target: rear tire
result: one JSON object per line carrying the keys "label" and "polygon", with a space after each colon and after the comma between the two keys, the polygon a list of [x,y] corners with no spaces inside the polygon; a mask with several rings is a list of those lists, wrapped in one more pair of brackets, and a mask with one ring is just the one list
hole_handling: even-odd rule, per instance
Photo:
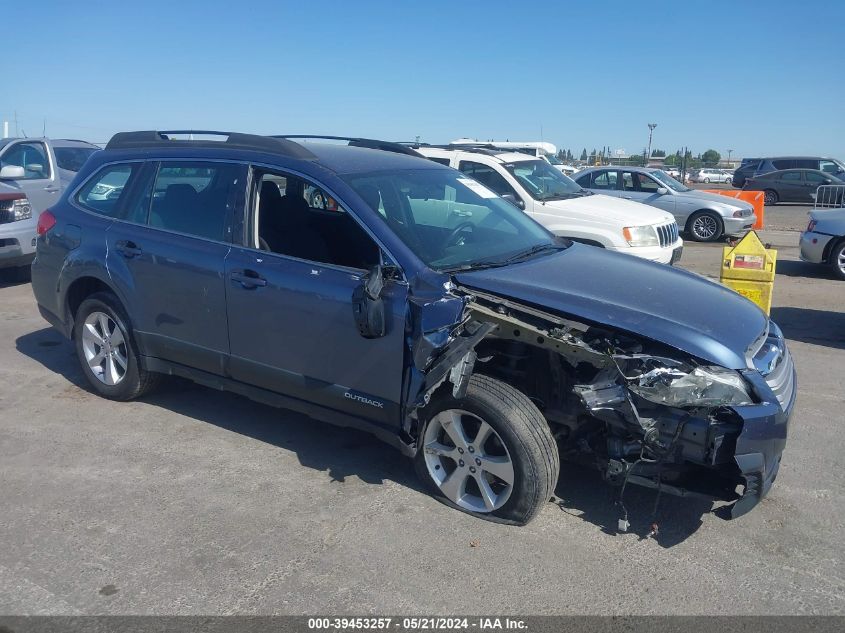
{"label": "rear tire", "polygon": [[129,401],[149,392],[159,383],[160,375],[143,369],[128,317],[117,298],[110,293],[100,292],[91,295],[82,302],[76,314],[73,333],[76,350],[83,372],[97,394],[112,400]]}
{"label": "rear tire", "polygon": [[779,198],[777,193],[773,190],[764,190],[764,206],[773,206],[777,204]]}
{"label": "rear tire", "polygon": [[828,261],[832,269],[835,276],[840,280],[845,281],[845,239],[841,239],[832,247]]}
{"label": "rear tire", "polygon": [[434,496],[449,506],[488,520],[521,526],[529,522],[552,496],[559,473],[559,457],[557,447],[546,420],[529,398],[512,386],[489,377],[478,374],[471,376],[466,396],[456,400],[448,388],[441,389],[422,412],[423,425],[420,436],[418,452],[414,460],[417,474]]}

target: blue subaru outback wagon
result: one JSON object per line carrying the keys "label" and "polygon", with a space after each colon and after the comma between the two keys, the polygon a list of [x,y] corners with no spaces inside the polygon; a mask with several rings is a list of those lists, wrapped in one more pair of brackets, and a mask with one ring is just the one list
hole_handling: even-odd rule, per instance
{"label": "blue subaru outback wagon", "polygon": [[81,366],[93,389],[104,397],[127,401],[150,391],[163,374],[174,374],[338,424],[366,429],[411,456],[422,479],[446,503],[476,515],[515,524],[527,523],[553,494],[561,457],[593,464],[622,492],[627,482],[679,494],[697,493],[732,503],[726,513],[736,517],[750,510],[768,491],[777,475],[796,392],[796,374],[781,332],[757,307],[732,291],[690,273],[556,238],[518,209],[462,173],[427,160],[405,146],[380,141],[208,133],[187,141],[182,133],[120,132],[88,162],[59,201],[40,217],[32,286],[42,315],[74,343]]}

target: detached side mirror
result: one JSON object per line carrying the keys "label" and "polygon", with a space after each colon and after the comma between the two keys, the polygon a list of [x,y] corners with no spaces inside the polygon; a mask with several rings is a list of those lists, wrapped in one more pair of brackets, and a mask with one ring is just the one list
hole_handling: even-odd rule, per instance
{"label": "detached side mirror", "polygon": [[502,197],[513,205],[520,209],[525,210],[525,203],[521,199],[517,199],[515,195],[509,193],[507,194],[503,194]]}
{"label": "detached side mirror", "polygon": [[0,169],[0,180],[14,180],[21,179],[25,177],[25,171],[23,167],[14,165],[7,165]]}
{"label": "detached side mirror", "polygon": [[384,336],[386,332],[384,303],[381,295],[384,283],[384,273],[381,266],[374,266],[362,279],[360,284],[353,292],[352,300],[355,323],[360,335],[365,338],[379,338]]}
{"label": "detached side mirror", "polygon": [[657,195],[665,195],[669,193],[669,192],[668,188],[662,187],[661,187],[656,190]]}

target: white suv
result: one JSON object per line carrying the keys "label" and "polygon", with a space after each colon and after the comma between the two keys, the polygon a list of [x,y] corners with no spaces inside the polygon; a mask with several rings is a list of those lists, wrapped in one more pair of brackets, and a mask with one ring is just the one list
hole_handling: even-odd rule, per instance
{"label": "white suv", "polygon": [[517,206],[556,235],[565,237],[581,242],[637,256],[657,262],[673,264],[680,259],[683,243],[674,217],[665,211],[643,204],[588,192],[542,159],[521,153],[478,148],[468,149],[451,149],[429,146],[414,146],[415,151],[432,160],[458,169]]}

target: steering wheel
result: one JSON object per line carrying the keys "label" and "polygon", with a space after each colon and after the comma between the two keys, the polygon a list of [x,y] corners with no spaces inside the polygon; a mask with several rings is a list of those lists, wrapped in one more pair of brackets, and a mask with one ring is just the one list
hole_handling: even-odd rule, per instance
{"label": "steering wheel", "polygon": [[457,245],[458,239],[463,232],[468,229],[473,230],[475,225],[469,221],[464,221],[453,229],[445,241],[441,251],[443,251],[452,246]]}

